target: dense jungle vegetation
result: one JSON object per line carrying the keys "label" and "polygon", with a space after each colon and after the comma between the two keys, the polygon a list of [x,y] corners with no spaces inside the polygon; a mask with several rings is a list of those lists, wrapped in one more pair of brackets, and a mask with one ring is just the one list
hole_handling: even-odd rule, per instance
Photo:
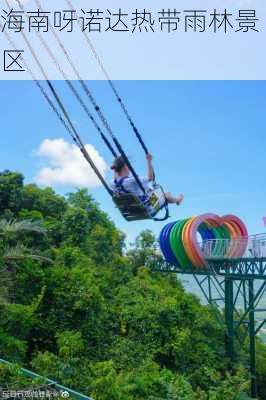
{"label": "dense jungle vegetation", "polygon": [[[33,384],[21,376],[18,366],[23,366],[91,397],[96,400],[233,400],[248,399],[249,377],[246,369],[245,348],[233,371],[229,366],[224,347],[225,332],[209,306],[202,305],[197,297],[186,292],[175,275],[162,275],[151,271],[149,264],[152,257],[156,256],[155,247],[156,239],[150,231],[143,231],[129,250],[125,248],[125,236],[99,207],[85,189],[70,194],[65,198],[58,195],[50,188],[42,189],[32,184],[25,185],[21,173],[5,171],[0,174],[0,353],[0,358],[14,362],[13,368],[0,365],[0,388],[19,389]],[[266,347],[258,340],[258,366],[260,399],[266,399]]]}

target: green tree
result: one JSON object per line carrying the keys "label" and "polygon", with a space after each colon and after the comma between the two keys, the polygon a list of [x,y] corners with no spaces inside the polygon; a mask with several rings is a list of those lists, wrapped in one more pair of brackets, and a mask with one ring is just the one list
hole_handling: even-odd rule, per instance
{"label": "green tree", "polygon": [[26,220],[19,221],[13,220],[14,221],[0,220],[0,246],[1,250],[0,265],[1,285],[0,290],[0,295],[2,298],[6,297],[9,285],[12,281],[12,275],[17,262],[20,262],[26,259],[29,259],[41,261],[49,261],[48,259],[38,254],[32,252],[21,243],[17,241],[17,236],[23,232],[28,232],[40,234],[44,234],[45,230],[39,222],[34,222]]}
{"label": "green tree", "polygon": [[[10,215],[13,222],[3,222],[0,238],[0,267],[7,270],[12,276],[13,291],[9,302],[0,302],[0,357],[19,362],[39,373],[99,400],[246,400],[249,378],[242,362],[234,373],[230,373],[224,351],[224,328],[217,324],[213,310],[201,304],[199,299],[185,291],[181,283],[174,274],[164,275],[152,272],[153,263],[161,259],[155,237],[151,231],[143,231],[127,253],[124,249],[124,236],[106,214],[85,190],[80,190],[65,197],[59,196],[51,189],[40,189],[35,185],[23,185],[23,176],[15,178],[11,171],[0,178],[0,188],[5,200],[0,208],[0,225],[5,216]],[[264,344],[258,343],[258,369],[261,400],[265,397],[264,390],[266,357]],[[8,383],[16,379],[0,369],[0,381],[6,378]],[[44,227],[47,234],[30,230],[31,224]],[[31,219],[29,229],[19,229],[24,224],[23,219]],[[53,264],[40,261],[39,255],[53,259]],[[2,283],[3,289],[9,285]]]}
{"label": "green tree", "polygon": [[7,170],[0,173],[0,218],[11,218],[16,215],[16,214],[21,207],[22,198],[23,182],[23,177],[20,173],[12,172]]}
{"label": "green tree", "polygon": [[155,262],[162,261],[162,256],[157,252],[158,247],[156,238],[154,234],[149,230],[145,230],[139,234],[135,241],[132,245],[132,249],[128,251],[127,254],[133,266],[134,270],[136,270],[140,267],[146,266],[151,268]]}

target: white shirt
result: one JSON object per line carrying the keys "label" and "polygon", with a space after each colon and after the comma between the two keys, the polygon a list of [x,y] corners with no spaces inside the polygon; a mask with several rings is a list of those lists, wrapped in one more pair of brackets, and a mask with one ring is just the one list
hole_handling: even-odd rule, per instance
{"label": "white shirt", "polygon": [[[124,178],[122,177],[118,177],[117,180],[118,182],[122,180],[123,178],[122,184],[123,188],[127,191],[140,197],[144,195],[143,191],[141,189],[133,176],[129,176]],[[140,178],[140,180],[146,192],[150,189],[150,182],[148,178]],[[117,187],[114,182],[111,186],[114,191],[117,190]]]}
{"label": "white shirt", "polygon": [[[118,182],[122,180],[123,178],[122,185],[123,187],[126,191],[131,193],[137,196],[143,201],[143,196],[145,196],[142,190],[141,189],[133,176],[126,176],[128,177],[121,178],[117,178]],[[163,193],[158,197],[156,194],[157,200],[156,208],[154,205],[149,204],[145,204],[145,206],[150,214],[152,216],[156,215],[159,209],[163,207],[167,204],[166,203],[165,197]],[[140,180],[144,188],[146,193],[149,191],[153,192],[150,186],[150,182],[148,178],[140,178]],[[114,181],[111,185],[113,191],[115,191],[119,190]]]}

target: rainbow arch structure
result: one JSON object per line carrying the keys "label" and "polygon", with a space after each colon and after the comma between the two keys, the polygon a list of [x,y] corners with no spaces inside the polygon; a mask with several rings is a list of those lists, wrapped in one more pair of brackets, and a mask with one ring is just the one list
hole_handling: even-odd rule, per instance
{"label": "rainbow arch structure", "polygon": [[[181,220],[168,224],[162,229],[159,239],[160,247],[166,261],[169,263],[177,266],[184,270],[193,268],[198,269],[203,269],[208,267],[208,263],[206,255],[204,252],[204,244],[211,246],[211,255],[221,256],[221,246],[223,246],[223,258],[241,258],[245,253],[248,243],[248,231],[242,220],[233,215],[227,215],[220,217],[215,214],[210,213]],[[201,237],[200,241],[197,239]]]}

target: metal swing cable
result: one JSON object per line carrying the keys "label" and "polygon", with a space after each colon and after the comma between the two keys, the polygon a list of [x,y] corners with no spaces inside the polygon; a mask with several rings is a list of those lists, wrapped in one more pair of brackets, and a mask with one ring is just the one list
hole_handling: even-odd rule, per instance
{"label": "metal swing cable", "polygon": [[[84,83],[83,87],[100,119],[106,129],[110,135],[116,147],[125,161],[129,169],[143,193],[146,194],[146,192],[143,185],[134,169],[129,160],[121,145],[114,134],[107,120],[103,114],[101,110],[94,97],[88,88]],[[53,53],[45,41],[39,33],[40,32],[36,32],[38,38],[41,42],[44,47],[57,68],[64,78],[66,82],[71,89],[74,94],[75,91],[75,96],[80,98],[80,99],[84,106],[83,100],[80,97],[78,93],[70,81],[68,80],[66,75],[61,66],[60,66]],[[21,9],[25,12],[24,8],[20,1],[21,0],[15,0]],[[57,38],[58,42],[61,40]],[[64,45],[61,43],[62,47]],[[76,72],[78,70],[75,68]],[[82,79],[79,80],[82,81]]]}
{"label": "metal swing cable", "polygon": [[[86,32],[82,27],[81,23],[78,18],[77,20],[85,39],[91,50],[95,58],[99,65],[102,72],[110,86],[115,96],[126,116],[133,130],[143,149],[146,155],[149,153],[148,149],[144,142],[142,137],[138,129],[134,123],[132,118],[127,108],[116,87],[110,77],[106,69],[93,44],[89,38]],[[71,11],[75,11],[73,6],[70,0],[66,0],[66,1],[68,5],[71,9]]]}
{"label": "metal swing cable", "polygon": [[[86,41],[92,52],[101,70],[112,90],[115,96],[131,126],[140,144],[144,151],[145,155],[149,155],[149,151],[144,141],[129,112],[116,87],[110,77],[104,65],[87,33],[83,28],[80,21],[77,16],[78,23]],[[72,12],[76,12],[70,0],[66,0],[66,1]],[[153,167],[153,181],[156,185],[156,177],[155,172]]]}
{"label": "metal swing cable", "polygon": [[[94,126],[101,136],[101,137],[111,152],[114,157],[117,157],[117,154],[113,147],[100,127],[96,121],[94,117],[86,105],[73,85],[69,80],[61,67],[57,61],[54,55],[50,50],[41,36],[40,35],[40,39],[43,45],[57,67],[59,71],[63,76],[71,90],[74,94],[84,110],[92,122]],[[90,92],[84,81],[82,79],[79,73],[67,51],[64,45],[63,45],[50,22],[48,21],[49,27],[57,41],[60,47],[67,59],[78,79],[83,89],[88,97],[90,94]],[[35,3],[40,10],[43,11],[41,3],[37,0],[35,0]],[[22,7],[21,3],[17,0],[17,3]]]}
{"label": "metal swing cable", "polygon": [[[105,188],[112,197],[112,193],[113,194],[111,190],[103,177],[100,173],[93,161],[89,155],[79,135],[68,114],[61,100],[52,84],[49,79],[38,58],[35,53],[24,32],[20,31],[25,42],[37,64],[41,71],[57,103],[68,123],[71,128],[72,132],[68,130],[71,130],[64,124],[71,136],[74,141],[78,146],[83,155]],[[9,5],[8,0],[5,1],[9,9],[11,9]]]}
{"label": "metal swing cable", "polygon": [[[76,141],[75,137],[74,137],[70,128],[54,104],[41,84],[37,79],[35,75],[27,63],[22,55],[21,54],[21,58],[24,65],[26,69],[29,73],[32,79],[35,83],[48,103],[51,108],[55,113],[64,127],[72,137],[74,141]],[[4,34],[6,38],[15,51],[18,51],[16,46],[12,39],[11,38],[7,33],[8,32],[4,31]],[[1,22],[0,23],[0,29],[2,30],[3,28]]]}
{"label": "metal swing cable", "polygon": [[[68,79],[64,71],[61,67],[57,62],[57,61],[54,56],[54,55],[50,50],[46,43],[41,36],[42,35],[37,34],[37,35],[39,39],[42,43],[48,53],[53,60],[53,62],[58,64],[59,65],[56,65],[59,71],[63,76],[68,86],[74,95],[89,118],[98,132],[101,136],[103,140],[114,157],[118,156],[117,155],[114,149],[111,144],[106,137],[97,123],[94,117],[83,100],[74,86]],[[19,0],[15,0],[21,9],[25,12],[25,8]]]}

